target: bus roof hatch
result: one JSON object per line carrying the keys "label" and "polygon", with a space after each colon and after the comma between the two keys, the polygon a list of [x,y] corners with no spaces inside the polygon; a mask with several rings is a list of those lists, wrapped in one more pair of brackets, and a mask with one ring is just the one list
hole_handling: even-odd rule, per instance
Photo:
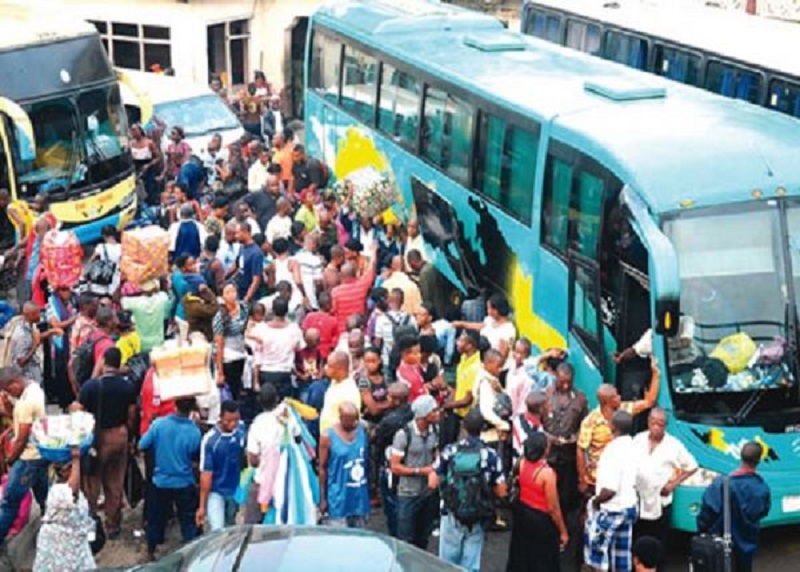
{"label": "bus roof hatch", "polygon": [[589,92],[596,94],[614,101],[627,101],[657,99],[662,99],[666,97],[667,91],[665,86],[655,85],[649,82],[640,80],[634,80],[627,78],[617,78],[607,77],[591,80],[587,80],[584,84],[584,89]]}
{"label": "bus roof hatch", "polygon": [[464,37],[464,45],[486,52],[524,51],[526,47],[525,42],[516,35],[504,32],[493,33],[473,34]]}

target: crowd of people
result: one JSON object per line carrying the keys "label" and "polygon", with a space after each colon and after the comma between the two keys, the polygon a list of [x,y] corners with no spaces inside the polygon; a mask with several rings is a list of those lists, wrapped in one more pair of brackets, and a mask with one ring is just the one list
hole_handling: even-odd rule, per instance
{"label": "crowd of people", "polygon": [[[557,572],[568,547],[595,570],[654,570],[663,562],[673,490],[697,471],[697,463],[678,439],[666,432],[667,414],[656,405],[661,375],[654,361],[649,386],[641,400],[623,402],[614,385],[600,385],[592,411],[585,394],[573,385],[574,370],[564,349],[539,349],[517,332],[508,300],[500,293],[489,294],[480,320],[467,322],[443,295],[449,284],[434,266],[416,220],[359,216],[342,196],[328,190],[328,166],[309,156],[285,126],[266,141],[253,125],[251,137],[224,149],[216,136],[206,149],[190,149],[179,126],[173,128],[164,154],[157,136],[136,125],[130,130],[149,220],[169,231],[171,272],[136,285],[120,272],[121,245],[118,230],[107,226],[88,263],[84,288],[49,287],[37,277],[43,235],[57,226],[43,195],[33,205],[38,215],[28,234],[4,252],[5,273],[14,272],[19,312],[8,324],[0,374],[0,413],[14,428],[5,460],[10,469],[0,509],[0,541],[5,539],[29,489],[44,512],[36,555],[36,570],[83,570],[93,564],[86,533],[101,511],[105,536],[119,537],[123,505],[134,505],[131,460],[144,462],[143,522],[148,558],[155,558],[170,518],[177,519],[184,542],[234,523],[276,522],[275,500],[283,485],[273,479],[288,426],[293,439],[308,431],[319,522],[331,526],[364,527],[377,506],[384,510],[389,534],[425,550],[433,534],[438,535],[439,557],[470,570],[480,570],[485,531],[511,529],[507,570]],[[161,399],[147,355],[171,338],[204,340],[213,347],[210,371],[220,395],[218,407],[208,407],[195,398]],[[49,464],[41,458],[31,436],[31,425],[45,416],[48,405],[65,411],[86,410],[96,417],[95,441],[89,455],[58,466],[56,483],[48,486]],[[731,479],[747,485],[747,517],[734,536],[741,571],[752,561],[759,520],[769,507],[768,490],[755,472],[762,449],[750,443],[743,450],[743,470]],[[720,527],[720,488],[710,487],[700,520],[708,530]],[[75,379],[74,357],[88,347],[92,366],[87,380]],[[306,411],[300,427],[293,425],[285,404]],[[647,414],[647,429],[634,436],[634,416]],[[242,491],[248,469],[254,482]]]}

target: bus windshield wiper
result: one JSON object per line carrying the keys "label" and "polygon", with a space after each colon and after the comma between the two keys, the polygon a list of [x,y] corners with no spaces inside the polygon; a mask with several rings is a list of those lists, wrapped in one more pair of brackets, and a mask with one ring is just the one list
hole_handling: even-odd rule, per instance
{"label": "bus windshield wiper", "polygon": [[731,419],[733,425],[741,425],[767,392],[769,390],[764,384],[755,391],[752,394],[743,405]]}

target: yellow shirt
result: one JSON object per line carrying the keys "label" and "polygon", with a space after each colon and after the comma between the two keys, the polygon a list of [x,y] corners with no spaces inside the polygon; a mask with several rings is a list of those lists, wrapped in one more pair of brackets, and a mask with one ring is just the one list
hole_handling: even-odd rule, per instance
{"label": "yellow shirt", "polygon": [[[471,356],[462,355],[457,367],[456,374],[456,383],[454,399],[457,401],[462,399],[472,392],[477,378],[481,368],[480,352],[477,351]],[[460,417],[464,417],[475,404],[469,406],[456,409],[453,411]]]}
{"label": "yellow shirt", "polygon": [[303,223],[308,232],[313,232],[319,225],[319,215],[313,208],[309,209],[303,204],[297,212],[295,216],[295,221]]}
{"label": "yellow shirt", "polygon": [[352,379],[348,378],[337,383],[333,381],[325,393],[323,406],[320,416],[320,435],[323,435],[330,428],[334,425],[339,422],[339,406],[343,403],[348,401],[354,404],[360,412],[361,406],[361,399],[360,392],[355,382]]}
{"label": "yellow shirt", "polygon": [[[13,423],[15,436],[19,434],[19,429],[21,425],[31,425],[38,420],[44,419],[46,415],[45,402],[45,396],[41,387],[36,382],[30,382],[16,403],[13,410]],[[39,453],[31,438],[29,438],[25,448],[20,456],[20,460],[35,460],[40,459]]]}
{"label": "yellow shirt", "polygon": [[[611,427],[598,406],[588,414],[581,424],[577,441],[577,448],[584,451],[587,457],[586,468],[587,479],[590,485],[595,485],[597,464],[604,449],[613,438]],[[634,415],[637,402],[621,402],[619,410]]]}
{"label": "yellow shirt", "polygon": [[121,364],[125,365],[131,357],[142,352],[142,346],[141,339],[138,332],[134,331],[124,335],[117,341],[116,346],[121,351]]}

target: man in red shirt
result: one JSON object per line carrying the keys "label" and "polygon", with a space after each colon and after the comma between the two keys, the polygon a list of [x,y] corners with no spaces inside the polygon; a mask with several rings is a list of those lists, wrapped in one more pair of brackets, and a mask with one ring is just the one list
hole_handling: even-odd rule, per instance
{"label": "man in red shirt", "polygon": [[319,333],[319,351],[323,360],[327,360],[328,355],[332,352],[338,341],[340,333],[339,324],[337,319],[332,313],[332,298],[330,292],[324,291],[318,295],[319,311],[310,312],[305,318],[302,323],[302,330],[316,329]]}
{"label": "man in red shirt", "polygon": [[371,252],[371,257],[367,269],[363,275],[357,278],[357,269],[353,263],[348,262],[343,265],[341,271],[341,284],[333,289],[331,293],[333,306],[333,314],[337,320],[340,331],[344,331],[348,316],[365,312],[367,296],[375,279],[375,263],[377,256],[377,246]]}
{"label": "man in red shirt", "polygon": [[403,337],[397,341],[401,356],[401,363],[397,370],[397,380],[406,384],[409,388],[409,396],[408,400],[410,404],[419,397],[427,393],[424,383],[423,371],[421,365],[421,349],[418,337]]}
{"label": "man in red shirt", "polygon": [[95,321],[97,327],[90,335],[94,345],[94,366],[92,378],[100,377],[104,369],[104,355],[107,349],[115,346],[115,342],[112,336],[116,328],[117,319],[113,310],[108,306],[100,306],[97,310]]}

